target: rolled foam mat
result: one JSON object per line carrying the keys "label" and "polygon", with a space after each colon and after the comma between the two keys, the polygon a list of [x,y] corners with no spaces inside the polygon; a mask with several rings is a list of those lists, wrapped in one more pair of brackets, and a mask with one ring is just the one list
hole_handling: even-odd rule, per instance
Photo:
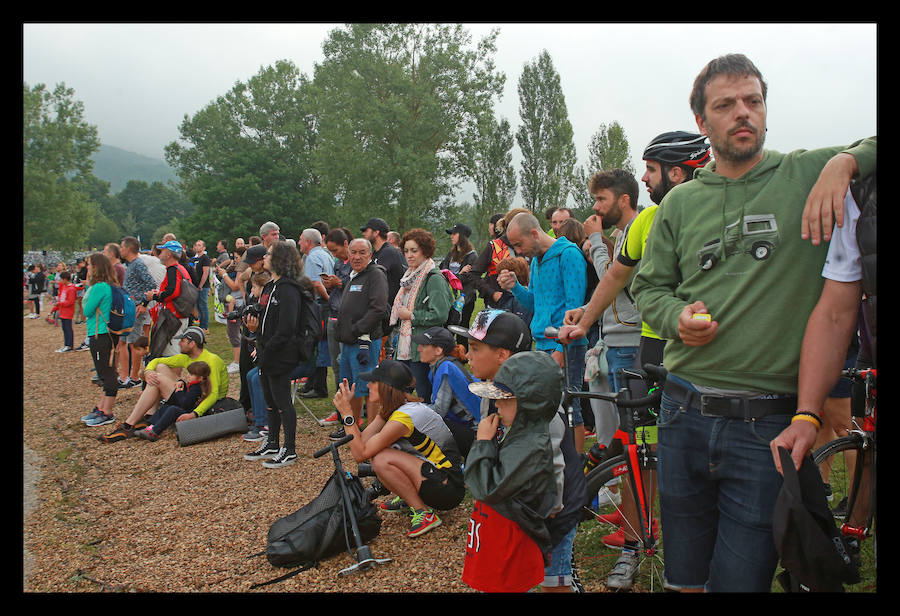
{"label": "rolled foam mat", "polygon": [[180,446],[186,446],[210,440],[238,432],[245,432],[248,427],[247,417],[243,408],[236,408],[211,415],[207,415],[186,421],[175,423],[177,439]]}

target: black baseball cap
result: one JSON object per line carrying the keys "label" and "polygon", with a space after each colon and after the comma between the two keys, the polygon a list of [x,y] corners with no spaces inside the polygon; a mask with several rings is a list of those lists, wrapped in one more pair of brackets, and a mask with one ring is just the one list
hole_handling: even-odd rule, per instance
{"label": "black baseball cap", "polygon": [[384,219],[380,218],[370,218],[365,225],[360,227],[360,231],[364,231],[370,228],[376,231],[380,231],[386,233],[389,231],[389,227],[387,223]]}
{"label": "black baseball cap", "polygon": [[451,228],[446,230],[447,234],[459,233],[466,237],[470,237],[472,232],[470,227],[462,223],[457,223]]}
{"label": "black baseball cap", "polygon": [[402,391],[406,391],[412,388],[414,383],[414,377],[409,367],[400,361],[385,359],[371,371],[359,374],[359,378],[369,382],[382,382]]}
{"label": "black baseball cap", "polygon": [[263,244],[259,244],[250,247],[245,251],[244,260],[245,263],[250,264],[256,263],[264,258],[267,252],[267,248]]}
{"label": "black baseball cap", "polygon": [[462,327],[452,325],[448,327],[452,333],[496,347],[508,349],[513,353],[530,350],[532,345],[532,337],[528,325],[519,317],[513,313],[497,309],[486,309],[477,314],[468,330]]}
{"label": "black baseball cap", "polygon": [[451,349],[455,346],[456,340],[452,333],[444,327],[436,326],[418,334],[413,335],[411,339],[413,343],[424,345],[434,345],[446,350]]}

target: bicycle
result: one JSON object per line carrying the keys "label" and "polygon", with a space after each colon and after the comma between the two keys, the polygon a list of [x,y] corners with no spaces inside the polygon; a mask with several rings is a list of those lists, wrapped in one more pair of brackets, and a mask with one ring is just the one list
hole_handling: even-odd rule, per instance
{"label": "bicycle", "polygon": [[[632,528],[625,515],[621,516],[632,532],[638,536],[642,558],[651,561],[650,583],[652,592],[657,581],[664,587],[660,541],[654,536],[653,529],[655,520],[649,486],[645,485],[642,470],[656,468],[655,428],[643,424],[649,423],[641,415],[641,409],[656,408],[661,398],[666,372],[663,367],[651,364],[644,365],[642,370],[620,370],[619,374],[624,377],[623,382],[640,379],[652,384],[649,395],[631,399],[631,391],[627,386],[614,393],[586,392],[572,387],[568,378],[568,353],[564,352],[565,387],[562,404],[571,425],[573,414],[572,404],[575,399],[596,399],[610,401],[616,405],[619,415],[619,428],[613,440],[621,445],[621,451],[617,448],[586,475],[588,501],[584,506],[586,512],[591,518],[599,519],[601,514],[590,507],[593,497],[606,485],[615,479],[627,478],[634,500],[638,507],[638,529]],[[558,328],[548,327],[544,333],[547,338],[557,338]]]}
{"label": "bicycle", "polygon": [[875,437],[877,402],[877,369],[852,369],[842,370],[844,376],[865,386],[865,409],[861,427],[857,417],[851,417],[852,427],[843,435],[825,444],[813,453],[813,459],[816,464],[831,463],[836,454],[856,453],[855,467],[852,474],[832,464],[830,483],[835,493],[844,495],[847,500],[846,511],[834,511],[835,517],[843,517],[840,532],[849,541],[852,548],[858,552],[859,544],[874,531],[876,524],[876,483],[875,479],[876,459]]}

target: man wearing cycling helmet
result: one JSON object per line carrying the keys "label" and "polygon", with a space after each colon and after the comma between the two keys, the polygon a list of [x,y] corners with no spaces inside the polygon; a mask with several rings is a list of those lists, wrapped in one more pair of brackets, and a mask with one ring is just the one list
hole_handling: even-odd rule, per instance
{"label": "man wearing cycling helmet", "polygon": [[[694,171],[710,162],[710,147],[703,135],[681,131],[671,131],[660,134],[650,142],[643,153],[646,169],[641,181],[645,184],[654,204],[640,211],[630,224],[622,249],[597,286],[587,306],[569,311],[559,335],[561,340],[582,337],[604,312],[619,292],[625,288],[640,260],[657,210],[664,197],[673,187],[691,179]],[[603,543],[609,547],[622,547],[622,552],[607,578],[606,585],[609,590],[626,590],[631,588],[640,562],[639,541],[636,531],[639,527],[637,509],[631,490],[622,490],[621,513],[616,511],[604,520],[619,527],[617,531],[603,538]],[[646,363],[661,364],[665,340],[659,338],[646,323],[642,322],[640,342],[634,368],[639,368]],[[647,469],[644,473],[644,485],[651,485],[651,491],[655,494],[655,473]],[[647,393],[638,389],[643,381],[634,380],[631,384],[634,398],[643,396]],[[603,453],[598,449],[591,453],[596,457]]]}

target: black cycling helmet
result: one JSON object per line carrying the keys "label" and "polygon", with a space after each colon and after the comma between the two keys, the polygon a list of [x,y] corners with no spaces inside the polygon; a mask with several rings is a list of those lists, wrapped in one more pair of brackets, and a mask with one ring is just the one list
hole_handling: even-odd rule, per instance
{"label": "black cycling helmet", "polygon": [[674,131],[664,133],[654,138],[645,149],[643,155],[643,160],[652,160],[668,165],[681,165],[693,168],[704,167],[710,160],[710,146],[703,135],[681,131]]}

